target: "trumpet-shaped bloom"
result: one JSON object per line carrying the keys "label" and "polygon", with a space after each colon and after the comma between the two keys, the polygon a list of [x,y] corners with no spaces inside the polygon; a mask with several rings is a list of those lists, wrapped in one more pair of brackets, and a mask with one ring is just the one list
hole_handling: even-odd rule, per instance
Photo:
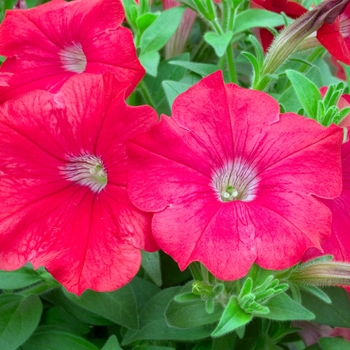
{"label": "trumpet-shaped bloom", "polygon": [[350,64],[350,5],[347,5],[345,9],[336,19],[332,24],[324,23],[318,31],[316,36],[318,40],[328,51],[335,58],[340,61],[348,65]]}
{"label": "trumpet-shaped bloom", "polygon": [[138,60],[133,42],[131,30],[120,26],[124,18],[124,11],[120,0],[77,0],[70,2],[55,0],[29,10],[14,10],[8,11],[3,22],[0,27],[0,55],[7,57],[0,69],[0,73],[11,73],[12,75],[7,87],[0,86],[0,103],[19,94],[36,89],[41,89],[56,92],[69,77],[82,72],[100,74],[109,71],[113,73],[119,81],[129,84],[128,93],[132,91],[142,78],[145,72]]}
{"label": "trumpet-shaped bloom", "polygon": [[151,235],[151,216],[140,211],[131,204],[126,192],[127,160],[125,143],[127,139],[147,130],[157,122],[157,116],[150,106],[130,107],[124,103],[125,86],[117,82],[111,74],[105,75],[85,75],[73,77],[55,94],[43,91],[33,91],[11,100],[0,106],[1,163],[0,168],[0,269],[10,270],[19,268],[29,261],[36,267],[45,266],[59,282],[72,292],[79,294],[88,288],[100,291],[111,291],[129,282],[138,271],[141,259],[140,248],[154,251],[157,247]]}
{"label": "trumpet-shaped bloom", "polygon": [[173,257],[183,270],[191,261],[200,261],[218,278],[225,280],[237,279],[245,275],[254,262],[267,269],[283,269],[297,263],[307,248],[313,246],[320,247],[320,242],[329,236],[331,224],[331,212],[315,197],[334,198],[341,192],[341,166],[340,153],[343,131],[335,125],[325,128],[314,121],[292,113],[280,114],[277,102],[264,93],[241,88],[233,84],[224,85],[221,74],[217,72],[205,78],[174,100],[172,118],[163,117],[161,123],[129,142],[128,149],[130,164],[128,191],[131,201],[142,210],[155,212],[152,224],[153,234],[160,248]]}

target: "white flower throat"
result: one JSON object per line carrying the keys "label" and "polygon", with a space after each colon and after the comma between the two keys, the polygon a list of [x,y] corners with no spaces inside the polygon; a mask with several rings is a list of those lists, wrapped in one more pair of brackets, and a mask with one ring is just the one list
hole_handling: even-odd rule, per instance
{"label": "white flower throat", "polygon": [[74,182],[83,186],[89,187],[93,192],[98,193],[102,191],[107,184],[107,174],[102,161],[100,157],[94,155],[88,154],[84,154],[79,156],[69,156],[66,164],[60,167],[60,171],[63,176],[68,180]]}
{"label": "white flower throat", "polygon": [[229,161],[219,169],[215,170],[212,176],[212,185],[218,195],[218,199],[223,202],[230,202],[236,200],[238,200],[246,202],[251,201],[255,198],[258,182],[259,182],[255,172],[251,165],[245,163],[240,160],[236,160],[234,161]]}

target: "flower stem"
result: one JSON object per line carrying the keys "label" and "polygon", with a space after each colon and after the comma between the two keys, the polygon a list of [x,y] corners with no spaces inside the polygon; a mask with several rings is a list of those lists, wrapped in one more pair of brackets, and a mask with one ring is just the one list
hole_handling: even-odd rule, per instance
{"label": "flower stem", "polygon": [[232,46],[233,45],[229,44],[226,50],[226,56],[229,72],[230,77],[230,81],[234,83],[237,83],[238,79],[237,78],[237,74],[236,72],[234,58]]}

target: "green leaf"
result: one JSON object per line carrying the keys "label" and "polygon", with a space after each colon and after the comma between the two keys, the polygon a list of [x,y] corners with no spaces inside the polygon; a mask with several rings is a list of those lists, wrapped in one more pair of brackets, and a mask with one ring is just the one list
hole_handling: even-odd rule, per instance
{"label": "green leaf", "polygon": [[287,70],[286,73],[292,84],[293,88],[294,88],[300,102],[306,113],[309,118],[316,119],[318,107],[318,101],[322,100],[321,94],[315,84],[310,80],[300,73],[296,71],[292,70]]}
{"label": "green leaf", "polygon": [[253,316],[243,311],[240,306],[236,297],[231,297],[227,305],[217,326],[211,335],[213,337],[219,337],[224,335],[246,324],[252,320]]}
{"label": "green leaf", "polygon": [[17,0],[4,0],[4,8],[7,9],[13,9],[14,5],[16,4]]}
{"label": "green leaf", "polygon": [[220,35],[214,32],[209,32],[205,33],[204,38],[205,41],[214,48],[215,52],[218,57],[222,57],[225,53],[225,52],[233,37],[233,32],[230,32],[230,31]]}
{"label": "green leaf", "polygon": [[18,270],[12,271],[0,271],[0,289],[18,289],[23,288],[42,281],[38,273],[29,267],[26,266]]}
{"label": "green leaf", "polygon": [[270,309],[270,313],[266,315],[260,316],[267,318],[280,321],[299,320],[311,320],[315,319],[315,315],[304,307],[297,303],[286,294],[285,293],[281,293],[268,300],[268,301],[265,305]]}
{"label": "green leaf", "polygon": [[162,82],[162,86],[164,90],[170,107],[172,107],[172,105],[176,97],[181,93],[185,91],[189,88],[191,87],[191,85],[178,82],[166,80]]}
{"label": "green leaf", "polygon": [[196,300],[191,302],[185,303],[179,303],[174,300],[170,302],[170,303],[166,311],[166,317],[169,325],[174,327],[183,328],[195,328],[204,325],[218,322],[223,311],[223,307],[219,304],[215,305],[214,313],[208,314],[205,309],[205,304],[203,300]]}
{"label": "green leaf", "polygon": [[[169,60],[160,62],[158,69],[158,73],[156,77],[150,75],[146,75],[143,80],[143,88],[145,88],[151,100],[152,104],[159,114],[163,113],[169,115],[170,111],[168,103],[166,97],[164,89],[160,88],[161,84],[164,80],[169,80],[178,81],[183,78],[186,72],[186,69],[182,67],[169,64]],[[186,53],[171,59],[173,61],[175,60],[188,61],[191,56],[187,53]],[[167,276],[164,276],[165,279]]]}
{"label": "green leaf", "polygon": [[175,32],[181,21],[183,13],[185,9],[184,7],[175,7],[168,10],[162,12],[158,18],[145,30],[141,37],[140,43],[141,53],[144,54],[148,52],[157,51],[161,49],[169,40]]}
{"label": "green leaf", "polygon": [[136,300],[131,286],[128,284],[123,287],[115,291],[102,293],[95,292],[91,290],[87,290],[79,297],[71,293],[65,292],[66,297],[72,302],[85,309],[123,326],[129,328],[138,329],[138,316]]}
{"label": "green leaf", "polygon": [[99,326],[112,324],[113,322],[105,318],[83,308],[79,306],[75,303],[69,300],[66,296],[67,292],[63,294],[63,290],[61,288],[57,288],[49,291],[43,295],[43,298],[53,304],[60,305],[70,314],[82,322],[92,325],[97,325]]}
{"label": "green leaf", "polygon": [[202,63],[198,63],[185,61],[171,61],[168,63],[175,65],[183,67],[189,70],[202,76],[203,77],[213,73],[220,69],[219,68],[219,67],[215,65]]}
{"label": "green leaf", "polygon": [[115,335],[111,335],[113,336],[110,336],[106,343],[104,345],[101,349],[102,350],[122,350],[122,348],[121,348],[117,338]]}
{"label": "green leaf", "polygon": [[6,294],[2,294],[0,297],[0,349],[15,350],[29,338],[38,325],[42,311],[42,305],[39,297],[35,295],[31,295],[27,297],[23,297],[18,295]]}
{"label": "green leaf", "polygon": [[86,323],[82,322],[67,312],[62,306],[57,305],[49,308],[45,311],[42,317],[41,321],[41,325],[59,326],[63,328],[72,333],[81,334],[83,335],[89,333],[91,327]]}
{"label": "green leaf", "polygon": [[32,8],[38,5],[39,0],[26,0],[27,9],[28,8]]}
{"label": "green leaf", "polygon": [[350,342],[345,340],[345,339],[339,337],[335,338],[329,338],[323,337],[319,339],[319,342],[318,342],[322,350],[349,350],[350,348]]}
{"label": "green leaf", "polygon": [[148,345],[144,345],[142,346],[138,346],[133,348],[133,350],[175,350],[175,348],[171,347],[158,346]]}
{"label": "green leaf", "polygon": [[21,350],[37,350],[41,349],[60,350],[64,349],[85,350],[98,350],[98,348],[94,345],[83,338],[73,334],[48,326],[43,326],[38,328],[34,334],[28,339],[28,341],[21,346]]}
{"label": "green leaf", "polygon": [[149,252],[142,251],[142,266],[146,272],[151,278],[154,283],[158,286],[160,287],[162,284],[162,278],[161,274],[160,261],[159,252],[147,253]]}
{"label": "green leaf", "polygon": [[315,296],[324,302],[328,304],[329,304],[332,302],[328,295],[319,288],[315,286],[311,285],[299,285],[299,288]]}
{"label": "green leaf", "polygon": [[282,16],[273,12],[268,11],[260,9],[248,9],[238,14],[235,19],[235,24],[233,33],[236,34],[243,31],[256,27],[265,27],[267,28],[280,26],[285,24]]}
{"label": "green leaf", "polygon": [[160,292],[160,289],[152,283],[138,277],[134,277],[134,278],[129,284],[132,289],[136,302],[137,302],[138,314],[140,313],[149,301],[155,295]]}
{"label": "green leaf", "polygon": [[155,295],[148,303],[139,315],[140,325],[139,330],[127,330],[122,345],[126,345],[139,340],[145,340],[149,339],[156,340],[186,340],[191,341],[205,338],[209,336],[213,328],[210,326],[202,326],[197,328],[187,329],[181,329],[168,326],[165,316],[165,312],[170,301],[181,291],[181,287],[174,287],[172,288],[168,288]]}
{"label": "green leaf", "polygon": [[332,300],[332,304],[327,304],[316,298],[308,293],[302,292],[302,297],[303,305],[308,309],[314,313],[316,317],[314,321],[321,324],[325,324],[334,327],[341,327],[350,328],[350,312],[349,314],[350,305],[349,298],[347,292],[343,288],[333,287],[323,288],[324,291],[329,297]]}
{"label": "green leaf", "polygon": [[159,12],[157,13],[145,13],[138,17],[136,21],[136,24],[141,33],[142,32],[148,27],[158,18],[160,13]]}
{"label": "green leaf", "polygon": [[141,53],[139,59],[143,67],[145,68],[146,72],[152,76],[157,76],[157,72],[160,59],[160,54],[156,51],[150,51],[146,53]]}

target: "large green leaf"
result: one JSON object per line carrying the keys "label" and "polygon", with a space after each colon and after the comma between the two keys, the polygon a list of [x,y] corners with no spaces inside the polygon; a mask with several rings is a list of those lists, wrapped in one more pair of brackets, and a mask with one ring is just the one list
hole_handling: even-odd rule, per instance
{"label": "large green leaf", "polygon": [[29,267],[26,266],[22,268],[14,271],[0,271],[0,289],[18,289],[23,288],[42,281],[38,273]]}
{"label": "large green leaf", "polygon": [[35,295],[31,295],[27,297],[23,297],[18,295],[8,294],[4,294],[0,296],[0,349],[12,350],[16,349],[28,339],[37,327],[42,313],[42,305],[39,297]]}
{"label": "large green leaf", "polygon": [[316,317],[315,322],[322,324],[326,324],[333,327],[343,327],[350,328],[350,304],[348,295],[346,291],[342,288],[332,287],[327,288],[323,288],[324,292],[328,295],[332,302],[331,304],[325,303],[319,299],[308,293],[304,292],[301,293],[302,297],[302,302],[305,307],[314,313]]}
{"label": "large green leaf", "polygon": [[350,342],[342,338],[327,338],[323,337],[325,338],[320,338],[318,342],[322,350],[349,350],[350,348]]}
{"label": "large green leaf", "polygon": [[168,10],[162,12],[158,18],[145,30],[141,37],[140,43],[141,53],[144,54],[147,52],[156,51],[160,50],[169,40],[175,32],[181,21],[183,13],[185,9],[184,7],[175,7]]}
{"label": "large green leaf", "polygon": [[280,321],[297,320],[311,320],[315,319],[315,315],[307,309],[293,300],[286,293],[282,293],[275,296],[268,301],[265,305],[270,309],[270,313],[262,317]]}
{"label": "large green leaf", "polygon": [[208,324],[214,323],[218,322],[223,311],[223,307],[219,304],[215,306],[214,312],[210,314],[207,313],[205,309],[205,304],[203,300],[197,300],[189,302],[183,303],[179,303],[174,300],[170,302],[170,303],[166,311],[167,320],[170,326],[181,328],[193,328]]}
{"label": "large green leaf", "polygon": [[71,301],[83,308],[125,327],[136,329],[138,328],[138,322],[137,305],[133,291],[129,283],[123,287],[115,291],[102,293],[95,292],[91,290],[87,290],[79,297],[74,294],[66,292],[66,297]]}
{"label": "large green leaf", "polygon": [[169,303],[176,295],[180,293],[181,287],[172,287],[164,290],[154,296],[145,307],[139,315],[140,325],[138,330],[129,329],[126,333],[122,345],[126,345],[139,340],[184,340],[193,340],[202,339],[208,337],[214,327],[209,326],[205,326],[189,329],[181,329],[169,326],[167,323],[165,316],[165,312]]}
{"label": "large green leaf", "polygon": [[272,12],[260,9],[249,9],[240,13],[236,16],[235,21],[234,34],[256,27],[268,27],[272,28],[277,26],[284,25],[284,18],[279,14]]}
{"label": "large green leaf", "polygon": [[36,332],[28,339],[28,341],[21,346],[21,350],[43,350],[45,349],[54,350],[72,349],[77,350],[98,350],[98,348],[94,345],[83,338],[60,329],[48,326],[44,326],[38,328]]}
{"label": "large green leaf", "polygon": [[162,286],[162,278],[161,274],[160,261],[159,252],[147,253],[149,252],[142,251],[142,266],[146,272],[151,278],[154,283],[158,286]]}
{"label": "large green leaf", "polygon": [[41,325],[59,326],[66,329],[69,332],[83,335],[89,333],[90,329],[90,325],[86,323],[82,322],[70,314],[60,305],[56,305],[49,308],[44,312],[41,321]]}
{"label": "large green leaf", "polygon": [[318,107],[318,103],[322,98],[319,90],[313,82],[300,73],[296,71],[292,70],[287,70],[286,73],[292,84],[293,88],[294,88],[300,102],[306,113],[309,118],[316,119]]}

